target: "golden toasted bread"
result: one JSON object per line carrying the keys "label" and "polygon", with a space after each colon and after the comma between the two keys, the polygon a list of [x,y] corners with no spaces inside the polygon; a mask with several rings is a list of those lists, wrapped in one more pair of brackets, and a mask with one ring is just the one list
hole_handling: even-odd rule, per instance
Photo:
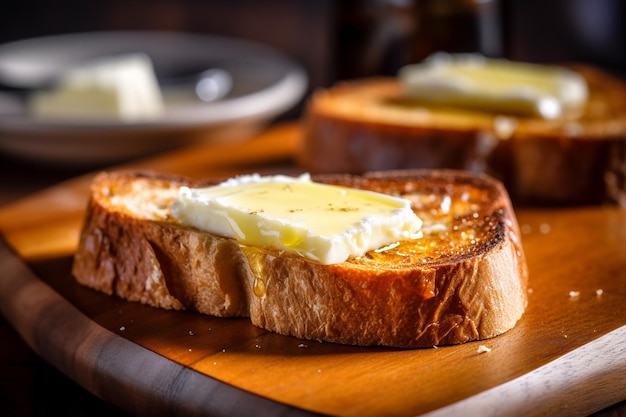
{"label": "golden toasted bread", "polygon": [[204,187],[209,184],[159,174],[121,171],[99,174],[93,183],[85,221],[73,266],[73,274],[79,283],[128,300],[168,309],[188,309],[216,316],[249,316],[252,324],[271,331],[300,338],[357,345],[383,345],[409,348],[461,343],[493,337],[511,329],[521,317],[527,304],[527,269],[517,223],[509,198],[501,183],[487,176],[457,171],[414,170],[372,173],[359,176],[343,175],[323,175],[312,178],[317,181],[382,192],[410,199],[414,210],[423,221],[422,237],[402,242],[338,264],[322,265],[296,255],[288,255],[267,249],[240,245],[233,239],[219,237],[179,224],[168,210],[180,186]]}
{"label": "golden toasted bread", "polygon": [[553,120],[477,111],[429,106],[412,102],[406,97],[398,80],[394,78],[371,78],[342,82],[330,88],[316,92],[308,103],[305,116],[305,137],[298,157],[302,167],[311,172],[346,172],[358,174],[366,171],[415,168],[448,168],[485,172],[503,181],[513,202],[540,204],[586,204],[609,203],[626,207],[626,82],[590,66],[570,66],[586,79],[590,96],[582,114]]}

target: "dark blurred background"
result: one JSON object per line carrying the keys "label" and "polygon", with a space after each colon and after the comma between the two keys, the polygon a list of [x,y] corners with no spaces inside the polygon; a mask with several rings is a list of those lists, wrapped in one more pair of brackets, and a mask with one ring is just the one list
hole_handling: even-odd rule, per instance
{"label": "dark blurred background", "polygon": [[[23,0],[6,5],[0,15],[0,44],[27,38],[77,32],[107,30],[157,30],[193,32],[249,39],[273,46],[302,64],[310,75],[310,91],[343,79],[382,74],[394,75],[399,66],[420,60],[435,51],[466,52],[477,51],[489,55],[534,62],[558,62],[577,61],[595,65],[621,76],[626,76],[626,2],[618,0],[252,0]],[[4,320],[0,318],[0,402],[4,407],[0,414],[31,416],[123,415],[112,407],[103,403],[37,358]]]}
{"label": "dark blurred background", "polygon": [[394,74],[400,65],[420,60],[430,53],[439,50],[454,52],[478,51],[491,56],[501,56],[519,60],[543,62],[577,61],[591,63],[620,74],[626,73],[626,4],[621,0],[298,0],[62,0],[55,1],[25,0],[14,3],[0,15],[0,43],[33,37],[75,32],[105,30],[153,30],[184,31],[236,37],[262,42],[275,47],[298,61],[308,70],[312,88],[326,86],[339,79],[378,74]]}

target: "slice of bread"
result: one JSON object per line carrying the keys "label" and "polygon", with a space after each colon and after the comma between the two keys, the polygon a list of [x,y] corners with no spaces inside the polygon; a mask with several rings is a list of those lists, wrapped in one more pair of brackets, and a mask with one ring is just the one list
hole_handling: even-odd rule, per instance
{"label": "slice of bread", "polygon": [[317,91],[308,102],[305,115],[305,135],[298,159],[303,168],[314,173],[339,171],[358,174],[366,171],[415,168],[448,168],[485,172],[503,181],[513,202],[528,204],[587,204],[610,203],[626,207],[626,82],[598,69],[581,65],[569,66],[586,78],[590,97],[582,115],[552,120],[429,106],[408,100],[396,78],[369,78],[343,82],[324,90]]}
{"label": "slice of bread", "polygon": [[414,170],[372,173],[360,176],[328,175],[313,177],[316,181],[382,192],[411,199],[416,214],[424,221],[423,237],[400,243],[339,264],[320,265],[295,255],[280,254],[264,248],[240,246],[235,240],[216,236],[179,225],[168,210],[180,185],[201,187],[209,184],[147,172],[116,171],[99,174],[94,180],[83,229],[72,272],[79,283],[128,300],[168,309],[188,309],[215,316],[248,316],[254,325],[275,332],[300,338],[357,345],[383,345],[409,348],[461,343],[493,337],[511,329],[521,317],[527,305],[527,268],[517,222],[508,196],[501,183],[487,176],[448,170]]}

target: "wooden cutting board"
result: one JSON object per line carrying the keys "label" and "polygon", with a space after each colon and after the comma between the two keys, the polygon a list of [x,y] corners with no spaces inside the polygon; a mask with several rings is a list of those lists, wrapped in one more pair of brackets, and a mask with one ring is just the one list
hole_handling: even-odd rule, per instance
{"label": "wooden cutting board", "polygon": [[[110,297],[75,284],[70,274],[71,256],[76,245],[91,174],[61,184],[0,209],[0,229],[7,243],[0,243],[0,309],[35,352],[95,394],[136,415],[305,415],[316,413],[351,416],[468,415],[587,415],[626,398],[626,210],[603,207],[549,209],[539,208],[516,208],[530,271],[529,307],[516,328],[494,339],[457,346],[410,350],[386,348],[364,348],[299,340],[267,332],[250,325],[246,319],[220,319],[189,312],[164,311]],[[174,152],[131,165],[201,178],[256,171],[293,172],[291,160],[301,137],[298,125],[280,125],[245,143],[208,145]]]}

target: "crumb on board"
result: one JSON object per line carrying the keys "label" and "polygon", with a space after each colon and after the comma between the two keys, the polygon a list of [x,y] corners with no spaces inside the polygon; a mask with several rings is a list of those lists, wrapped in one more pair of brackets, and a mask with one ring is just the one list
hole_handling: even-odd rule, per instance
{"label": "crumb on board", "polygon": [[569,291],[569,297],[572,298],[576,298],[580,296],[580,291],[576,291],[572,290],[573,291]]}
{"label": "crumb on board", "polygon": [[604,291],[602,290],[604,289],[596,289],[595,293],[598,297],[602,296]]}
{"label": "crumb on board", "polygon": [[481,354],[483,353],[487,353],[491,351],[491,348],[490,348],[485,345],[480,345],[478,348],[477,353]]}

